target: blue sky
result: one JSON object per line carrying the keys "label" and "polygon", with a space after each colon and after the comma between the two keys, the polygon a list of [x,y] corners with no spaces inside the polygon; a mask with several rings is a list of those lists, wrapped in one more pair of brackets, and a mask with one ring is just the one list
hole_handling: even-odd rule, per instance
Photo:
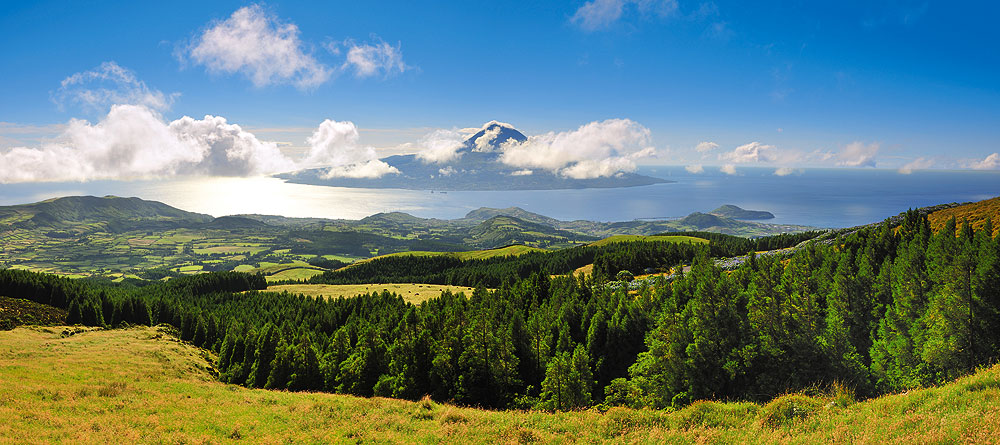
{"label": "blue sky", "polygon": [[[130,2],[4,2],[0,8],[0,154],[21,146],[21,157],[0,158],[23,166],[55,141],[70,151],[85,138],[67,132],[67,123],[78,118],[98,126],[112,105],[144,105],[166,124],[186,116],[199,120],[208,115],[221,117],[291,157],[316,155],[314,161],[347,158],[350,163],[370,162],[369,146],[378,156],[426,149],[428,134],[440,129],[456,132],[494,119],[512,124],[528,135],[574,133],[586,124],[626,120],[648,130],[622,158],[652,145],[658,155],[633,159],[640,163],[710,166],[764,165],[786,170],[804,167],[876,167],[909,170],[924,168],[1000,168],[1000,38],[995,19],[1000,9],[993,3],[871,2],[708,2],[649,0],[595,0],[588,2],[434,2]],[[275,59],[240,64],[237,59],[258,51],[231,39],[209,42],[209,32],[236,18],[239,11],[248,11],[275,36],[293,26],[294,46],[272,52]],[[60,88],[74,73],[107,73],[108,62],[134,77],[132,83],[110,85],[119,95],[86,103],[84,92],[100,91],[96,83],[84,81]],[[359,137],[325,145],[326,158],[312,152],[324,120],[354,123]],[[125,176],[170,171],[145,165],[124,171]],[[136,98],[135,91],[158,95],[166,102],[152,105]],[[300,62],[300,70],[263,76],[260,71],[285,67]],[[360,64],[350,62],[351,48],[365,50]],[[48,178],[41,174],[6,182]]]}

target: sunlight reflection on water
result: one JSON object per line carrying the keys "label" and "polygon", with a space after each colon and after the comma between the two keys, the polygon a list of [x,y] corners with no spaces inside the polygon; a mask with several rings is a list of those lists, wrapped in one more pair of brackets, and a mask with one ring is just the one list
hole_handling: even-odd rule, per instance
{"label": "sunlight reflection on water", "polygon": [[884,170],[806,170],[800,175],[776,177],[767,169],[741,169],[738,176],[706,173],[694,176],[677,167],[640,168],[640,173],[673,179],[679,182],[632,188],[563,190],[432,192],[428,190],[359,189],[292,184],[273,178],[177,178],[153,181],[102,181],[85,183],[35,184],[0,184],[0,205],[34,202],[53,197],[76,195],[115,195],[160,201],[181,209],[218,216],[251,213],[304,217],[359,219],[379,212],[400,211],[423,217],[458,218],[479,207],[518,207],[562,220],[586,219],[601,221],[622,221],[640,218],[680,217],[696,211],[706,212],[725,204],[734,204],[747,209],[771,211],[777,218],[766,222],[833,227],[844,227],[878,221],[910,208],[944,203],[981,200],[1000,194],[1000,172],[916,172],[907,176]]}

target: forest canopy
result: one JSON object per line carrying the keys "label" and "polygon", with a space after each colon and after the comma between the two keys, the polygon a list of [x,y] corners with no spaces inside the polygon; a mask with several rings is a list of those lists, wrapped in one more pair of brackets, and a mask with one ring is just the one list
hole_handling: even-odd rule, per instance
{"label": "forest canopy", "polygon": [[[19,270],[0,270],[0,293],[68,309],[68,323],[113,327],[165,323],[175,327],[182,339],[216,352],[221,380],[251,387],[332,392],[417,399],[426,394],[436,400],[494,408],[572,409],[600,404],[675,408],[700,399],[762,400],[810,386],[840,382],[862,397],[942,382],[997,360],[1000,344],[1000,244],[989,221],[978,229],[953,219],[934,234],[925,216],[909,211],[898,226],[887,222],[822,242],[807,242],[783,256],[750,256],[733,270],[722,270],[711,257],[717,253],[757,250],[759,243],[721,239],[710,245],[644,243],[615,245],[605,250],[570,249],[561,256],[528,253],[518,257],[459,262],[445,257],[405,257],[344,269],[352,274],[324,274],[324,281],[366,279],[377,273],[393,279],[460,280],[479,287],[470,295],[447,293],[416,306],[389,292],[328,300],[265,291],[263,276],[233,272],[207,273],[139,287],[102,285]],[[625,270],[669,267],[689,261],[691,271],[658,278],[636,289],[602,285]],[[592,276],[561,274],[590,259],[596,266]],[[798,238],[779,245],[796,245]]]}

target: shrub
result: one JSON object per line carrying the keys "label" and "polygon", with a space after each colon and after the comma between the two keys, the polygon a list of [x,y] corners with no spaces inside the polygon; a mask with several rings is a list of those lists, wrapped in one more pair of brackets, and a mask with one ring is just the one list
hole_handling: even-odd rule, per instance
{"label": "shrub", "polygon": [[781,427],[790,426],[799,420],[807,418],[822,408],[824,404],[821,399],[800,394],[789,394],[774,399],[763,407],[761,421],[762,426],[774,429]]}

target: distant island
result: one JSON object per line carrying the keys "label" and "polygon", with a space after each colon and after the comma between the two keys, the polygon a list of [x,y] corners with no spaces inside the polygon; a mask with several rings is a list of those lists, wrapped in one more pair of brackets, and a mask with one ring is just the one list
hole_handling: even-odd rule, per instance
{"label": "distant island", "polygon": [[742,220],[758,220],[771,219],[775,218],[775,215],[766,211],[746,210],[734,205],[726,204],[708,213],[716,216],[733,219]]}
{"label": "distant island", "polygon": [[451,161],[440,163],[428,162],[412,154],[387,157],[380,159],[398,170],[400,174],[390,174],[377,178],[326,177],[327,169],[321,168],[310,169],[276,175],[287,182],[314,185],[358,188],[428,190],[457,191],[535,190],[631,187],[676,182],[629,172],[620,172],[612,176],[579,179],[563,176],[545,169],[525,169],[505,164],[499,160],[502,144],[509,142],[523,143],[528,138],[516,129],[493,122],[466,140],[458,151],[458,157]]}

